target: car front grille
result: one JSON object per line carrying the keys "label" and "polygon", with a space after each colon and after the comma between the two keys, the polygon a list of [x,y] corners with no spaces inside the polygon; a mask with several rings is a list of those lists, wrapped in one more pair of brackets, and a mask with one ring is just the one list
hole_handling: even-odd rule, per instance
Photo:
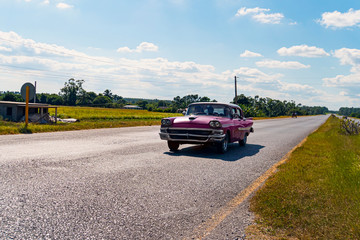
{"label": "car front grille", "polygon": [[189,129],[168,129],[168,133],[171,134],[185,134],[198,135],[207,136],[211,134],[212,132],[212,130],[207,130]]}
{"label": "car front grille", "polygon": [[211,134],[212,134],[212,130],[210,129],[203,129],[205,130],[199,129],[168,129],[167,131],[171,139],[175,140],[179,140],[202,141],[206,142]]}

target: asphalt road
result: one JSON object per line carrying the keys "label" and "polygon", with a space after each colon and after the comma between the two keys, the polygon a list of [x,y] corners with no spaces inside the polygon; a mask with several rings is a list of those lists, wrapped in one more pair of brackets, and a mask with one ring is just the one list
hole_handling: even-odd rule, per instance
{"label": "asphalt road", "polygon": [[[182,145],[179,152],[170,153],[165,142],[158,137],[159,126],[93,130],[23,135],[0,136],[0,239],[182,239],[194,236],[194,230],[278,161],[304,138],[324,122],[327,116],[254,121],[255,132],[249,136],[247,146],[241,147],[237,144],[230,144],[228,152],[222,155],[217,153],[215,148],[202,146]],[[205,239],[241,239],[244,234],[244,228],[251,223],[253,217],[248,208],[248,202],[244,201],[208,235]]]}

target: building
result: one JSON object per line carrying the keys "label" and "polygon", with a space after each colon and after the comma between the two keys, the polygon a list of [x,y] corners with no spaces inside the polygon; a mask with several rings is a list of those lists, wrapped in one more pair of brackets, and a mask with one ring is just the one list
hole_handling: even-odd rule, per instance
{"label": "building", "polygon": [[[22,102],[0,101],[0,115],[4,120],[8,120],[18,122],[22,120],[24,118],[25,114],[26,103],[24,102],[23,102]],[[30,103],[29,104],[29,115],[38,115],[40,119],[44,119],[42,118],[49,113],[48,109],[51,108],[55,108],[55,123],[57,120],[57,107],[55,106],[49,106],[48,104]]]}
{"label": "building", "polygon": [[142,108],[136,105],[126,105],[122,108],[127,109],[143,110],[142,109]]}

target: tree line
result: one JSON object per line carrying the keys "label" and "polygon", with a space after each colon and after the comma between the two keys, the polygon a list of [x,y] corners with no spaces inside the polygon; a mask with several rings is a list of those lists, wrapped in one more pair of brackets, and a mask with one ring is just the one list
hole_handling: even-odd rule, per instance
{"label": "tree line", "polygon": [[264,98],[257,96],[253,97],[249,96],[247,97],[243,94],[242,94],[233,99],[233,102],[239,105],[243,110],[246,117],[268,117],[285,116],[289,116],[295,113],[298,115],[314,115],[325,114],[329,112],[328,107],[314,106],[304,106],[301,104],[296,104],[296,102],[292,100],[290,101],[273,99],[268,97]]}
{"label": "tree line", "polygon": [[[149,111],[166,112],[181,112],[185,110],[189,104],[196,102],[215,102],[217,101],[206,96],[200,96],[197,94],[190,94],[182,97],[178,96],[174,97],[173,100],[159,100],[137,99],[126,99],[121,96],[114,94],[108,88],[104,92],[98,94],[91,91],[86,91],[83,87],[85,81],[71,78],[64,85],[57,94],[40,93],[36,95],[36,102],[54,105],[79,106],[101,107],[116,108],[121,108],[128,104],[135,104],[140,107]],[[328,108],[319,106],[304,106],[300,104],[296,104],[295,101],[283,101],[266,97],[265,98],[257,96],[253,97],[242,94],[234,98],[233,102],[242,108],[246,117],[265,117],[288,116],[294,113],[298,115],[312,115],[325,114],[329,112]],[[0,95],[0,100],[9,101],[16,101],[20,102],[24,101],[20,94],[8,93]],[[346,108],[340,108],[345,111]],[[342,114],[346,116],[351,114]]]}
{"label": "tree line", "polygon": [[352,108],[345,107],[341,107],[339,110],[339,115],[342,115],[347,116],[360,118],[360,108],[356,108],[350,107]]}

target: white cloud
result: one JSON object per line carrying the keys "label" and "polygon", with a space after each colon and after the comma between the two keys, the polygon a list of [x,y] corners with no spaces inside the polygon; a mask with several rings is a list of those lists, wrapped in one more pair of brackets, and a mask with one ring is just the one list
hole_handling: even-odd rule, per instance
{"label": "white cloud", "polygon": [[50,2],[49,0],[44,0],[43,3],[43,4],[47,5],[51,3]]}
{"label": "white cloud", "polygon": [[348,92],[344,91],[342,91],[338,94],[341,96],[347,96],[348,94]]}
{"label": "white cloud", "polygon": [[280,82],[279,80],[280,89],[281,91],[290,92],[298,92],[304,94],[320,94],[321,92],[317,90],[313,87],[309,85],[304,84],[292,83]]}
{"label": "white cloud", "polygon": [[241,67],[241,68],[234,70],[231,74],[230,72],[229,77],[232,76],[238,76],[239,78],[248,82],[255,83],[268,83],[275,82],[283,76],[282,74],[272,74],[274,75],[267,74],[255,68]]}
{"label": "white cloud", "polygon": [[117,49],[117,52],[133,52],[133,50],[132,50],[128,47],[121,47]]}
{"label": "white cloud", "polygon": [[352,65],[353,67],[352,72],[360,72],[360,51],[359,49],[355,49],[341,48],[343,49],[335,50],[333,54],[336,58],[340,59],[340,63],[343,65]]}
{"label": "white cloud", "polygon": [[9,52],[13,51],[12,50],[11,48],[5,47],[0,46],[0,51]]}
{"label": "white cloud", "polygon": [[136,49],[131,49],[128,47],[122,47],[117,49],[117,52],[129,52],[127,53],[135,52],[139,53],[144,52],[157,52],[159,48],[155,44],[147,42],[142,42],[141,44],[136,47]]}
{"label": "white cloud", "polygon": [[[214,98],[218,96],[228,97],[226,90],[231,88],[232,84],[223,74],[215,73],[215,66],[200,64],[190,61],[183,62],[175,61],[170,61],[165,58],[145,59],[136,60],[124,58],[118,59],[112,59],[104,57],[96,57],[60,46],[53,44],[40,43],[30,39],[25,39],[13,32],[0,32],[0,46],[13,49],[11,56],[0,53],[0,64],[9,65],[9,67],[2,67],[1,75],[2,79],[2,88],[17,89],[18,82],[11,81],[14,77],[20,81],[39,81],[39,91],[57,92],[66,80],[72,77],[86,80],[86,90],[101,92],[104,88],[104,84],[118,94],[125,96],[137,96],[158,98],[162,97],[169,99],[177,95],[186,94],[191,88],[193,92]],[[140,44],[137,49],[142,51],[154,49],[151,44]],[[46,86],[49,88],[41,91],[41,86]],[[4,74],[10,75],[5,79]],[[225,90],[219,92],[219,88]]]}
{"label": "white cloud", "polygon": [[282,13],[266,14],[262,12],[258,14],[253,16],[254,17],[252,18],[261,23],[272,24],[280,24],[281,20],[285,17],[284,16]]}
{"label": "white cloud", "polygon": [[360,87],[360,50],[358,49],[353,49],[343,48],[334,51],[333,56],[339,59],[341,65],[351,65],[352,67],[351,71],[352,73],[348,75],[337,75],[336,77],[330,78],[323,78],[323,82],[325,86],[332,87],[337,87],[348,88],[348,90],[355,90],[354,87]]}
{"label": "white cloud", "polygon": [[320,57],[329,56],[329,55],[324,49],[313,46],[301,45],[297,45],[299,46],[293,46],[289,48],[284,47],[280,48],[277,52],[280,56],[294,56],[307,57],[311,58]]}
{"label": "white cloud", "polygon": [[158,51],[158,46],[155,45],[155,44],[147,42],[143,42],[137,47],[136,51],[140,52],[147,51],[155,52]]}
{"label": "white cloud", "polygon": [[245,50],[244,53],[241,54],[240,57],[261,57],[263,56],[259,53],[252,52],[248,50]]}
{"label": "white cloud", "polygon": [[258,7],[254,8],[250,8],[242,7],[242,8],[238,10],[235,16],[240,17],[238,16],[243,16],[251,14],[257,14],[261,12],[266,12],[270,11],[270,9],[260,8]]}
{"label": "white cloud", "polygon": [[310,68],[310,65],[305,65],[299,62],[293,61],[283,61],[283,62],[275,60],[263,60],[265,61],[260,61],[256,62],[256,64],[258,67],[275,68],[291,69],[295,69]]}
{"label": "white cloud", "polygon": [[336,77],[332,78],[323,78],[324,85],[328,87],[360,87],[360,73],[356,73],[345,76],[346,75],[337,75]]}
{"label": "white cloud", "polygon": [[64,3],[58,3],[56,6],[57,8],[62,9],[70,9],[74,7],[75,6]]}
{"label": "white cloud", "polygon": [[253,8],[249,8],[243,7],[239,9],[235,15],[237,17],[239,17],[249,15],[256,21],[261,23],[270,24],[279,24],[284,17],[285,16],[281,13],[264,13],[270,11],[270,9],[260,8],[259,7]]}
{"label": "white cloud", "polygon": [[355,26],[359,26],[360,22],[360,10],[349,9],[349,11],[344,13],[338,12],[339,11],[330,12],[326,12],[322,14],[322,16],[321,20],[318,20],[319,23],[327,28],[331,27],[338,28],[350,27]]}
{"label": "white cloud", "polygon": [[21,36],[14,32],[0,32],[0,44],[6,48],[11,48],[15,55],[22,55],[29,56],[27,55],[46,57],[59,57],[65,59],[73,58],[76,59],[82,59],[82,61],[94,64],[100,64],[100,62],[111,62],[112,60],[108,58],[98,57],[92,57],[80,52],[74,50],[70,50],[64,47],[53,44],[49,44],[37,42],[31,39],[25,39],[21,37]]}

